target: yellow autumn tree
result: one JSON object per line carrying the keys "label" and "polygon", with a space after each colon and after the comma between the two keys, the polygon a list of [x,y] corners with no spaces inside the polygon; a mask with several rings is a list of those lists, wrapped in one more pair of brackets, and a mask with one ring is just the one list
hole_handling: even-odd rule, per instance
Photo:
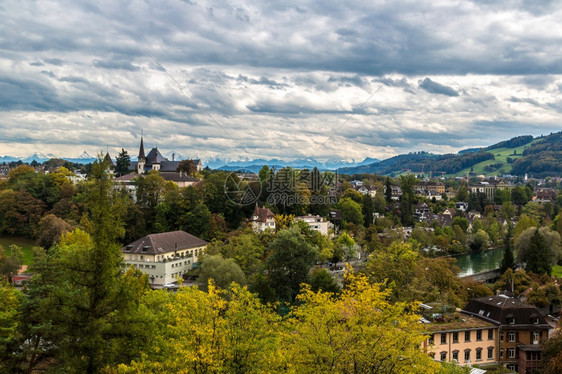
{"label": "yellow autumn tree", "polygon": [[346,287],[339,298],[334,298],[332,294],[320,292],[314,292],[307,288],[296,298],[301,303],[292,310],[292,317],[286,321],[287,325],[282,341],[286,355],[286,371],[296,373],[431,373],[438,371],[440,365],[420,350],[421,343],[425,339],[418,316],[412,312],[418,305],[400,302],[389,303],[389,291],[383,291],[380,284],[370,284],[366,275],[355,275],[348,271],[346,277]]}
{"label": "yellow autumn tree", "polygon": [[119,373],[259,373],[270,371],[273,361],[280,361],[274,357],[278,351],[277,344],[278,338],[277,329],[280,317],[269,308],[260,303],[259,299],[245,288],[233,283],[228,291],[221,291],[210,283],[207,293],[194,287],[181,289],[177,294],[166,297],[160,296],[160,302],[154,303],[154,295],[151,296],[154,309],[159,310],[158,320],[160,325],[159,339],[151,351],[140,360],[127,365],[121,365],[118,369]]}

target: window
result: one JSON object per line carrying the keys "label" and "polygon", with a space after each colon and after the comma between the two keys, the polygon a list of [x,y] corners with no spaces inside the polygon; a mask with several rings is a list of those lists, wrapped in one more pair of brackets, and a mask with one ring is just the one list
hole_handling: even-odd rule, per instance
{"label": "window", "polygon": [[510,324],[515,324],[515,318],[512,316],[508,316],[507,319],[507,323]]}
{"label": "window", "polygon": [[453,351],[452,354],[453,360],[457,362],[458,362],[458,355],[459,351]]}
{"label": "window", "polygon": [[446,344],[446,333],[441,333],[441,344]]}
{"label": "window", "polygon": [[446,357],[447,353],[445,352],[441,352],[440,356],[440,360],[442,361],[446,361]]}
{"label": "window", "polygon": [[482,350],[483,349],[479,348],[477,349],[476,350],[476,360],[478,361],[482,360]]}
{"label": "window", "polygon": [[516,371],[516,364],[508,364],[507,366],[508,370]]}
{"label": "window", "polygon": [[477,341],[481,341],[482,339],[482,330],[477,330],[476,333],[476,339]]}
{"label": "window", "polygon": [[432,333],[429,337],[429,344],[432,345],[434,344],[434,336]]}
{"label": "window", "polygon": [[511,331],[513,332],[509,332],[509,342],[515,342],[515,332]]}
{"label": "window", "polygon": [[453,343],[458,343],[458,332],[453,332]]}
{"label": "window", "polygon": [[493,359],[493,347],[489,347],[488,350],[488,359]]}
{"label": "window", "polygon": [[465,331],[465,342],[470,341],[470,331]]}
{"label": "window", "polygon": [[509,348],[508,351],[509,354],[509,358],[515,358],[515,348]]}
{"label": "window", "polygon": [[536,331],[534,332],[533,333],[533,344],[538,344],[539,339],[540,337],[540,333]]}
{"label": "window", "polygon": [[144,258],[144,257],[142,254],[140,257],[140,260],[143,260]]}
{"label": "window", "polygon": [[504,349],[500,349],[500,358],[504,358]]}
{"label": "window", "polygon": [[539,322],[539,318],[537,317],[533,317],[532,320],[533,320],[533,324],[538,324]]}
{"label": "window", "polygon": [[489,329],[488,332],[488,340],[493,340],[494,332],[494,330],[493,329]]}
{"label": "window", "polygon": [[503,342],[504,340],[504,335],[503,331],[500,335],[500,341]]}
{"label": "window", "polygon": [[465,361],[469,361],[470,359],[470,350],[465,350],[464,355],[464,359]]}

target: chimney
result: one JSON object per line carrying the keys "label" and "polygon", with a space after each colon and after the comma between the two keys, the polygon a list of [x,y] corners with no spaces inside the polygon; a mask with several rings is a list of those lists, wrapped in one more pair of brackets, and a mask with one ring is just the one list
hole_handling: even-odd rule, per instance
{"label": "chimney", "polygon": [[175,161],[175,153],[172,153],[172,161]]}

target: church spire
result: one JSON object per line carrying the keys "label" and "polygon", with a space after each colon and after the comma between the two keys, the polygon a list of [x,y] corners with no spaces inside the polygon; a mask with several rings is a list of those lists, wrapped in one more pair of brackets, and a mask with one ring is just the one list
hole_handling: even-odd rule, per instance
{"label": "church spire", "polygon": [[143,138],[141,135],[141,140],[139,152],[138,158],[141,159],[141,158],[145,158],[145,155],[143,142]]}

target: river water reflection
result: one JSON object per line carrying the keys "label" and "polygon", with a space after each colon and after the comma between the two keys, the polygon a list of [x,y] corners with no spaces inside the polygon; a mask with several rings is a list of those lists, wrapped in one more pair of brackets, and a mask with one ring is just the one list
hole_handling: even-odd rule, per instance
{"label": "river water reflection", "polygon": [[496,269],[500,266],[503,255],[503,248],[499,248],[480,252],[460,255],[455,257],[457,261],[456,264],[461,270],[459,276],[464,276]]}

